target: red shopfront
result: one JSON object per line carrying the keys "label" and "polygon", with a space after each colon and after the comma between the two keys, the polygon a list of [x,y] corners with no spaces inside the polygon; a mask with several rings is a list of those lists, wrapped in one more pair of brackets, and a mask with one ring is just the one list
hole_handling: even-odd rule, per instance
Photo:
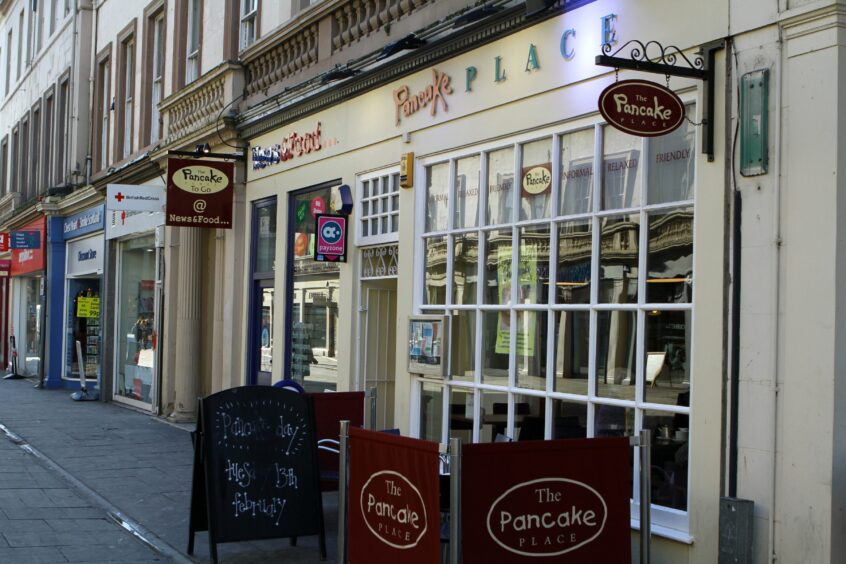
{"label": "red shopfront", "polygon": [[46,219],[41,217],[13,231],[37,232],[39,235],[37,248],[11,248],[11,300],[9,332],[10,355],[17,355],[17,374],[30,377],[40,377],[44,352],[46,293],[46,280],[45,276],[46,262],[45,246],[46,236]]}

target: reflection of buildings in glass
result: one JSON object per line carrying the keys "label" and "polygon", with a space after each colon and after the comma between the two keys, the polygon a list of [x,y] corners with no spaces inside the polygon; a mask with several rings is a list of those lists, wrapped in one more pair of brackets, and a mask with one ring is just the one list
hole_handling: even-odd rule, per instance
{"label": "reflection of buildings in glass", "polygon": [[632,303],[637,301],[638,252],[639,234],[639,225],[634,219],[638,216],[622,216],[603,220],[600,241],[600,290],[599,301],[605,303]]}
{"label": "reflection of buildings in glass", "polygon": [[292,319],[292,377],[306,384],[312,383],[314,391],[337,387],[338,377],[337,346],[339,275],[339,265],[298,258],[295,261]]}
{"label": "reflection of buildings in glass", "polygon": [[603,164],[604,168],[603,175],[603,203],[602,210],[630,208],[639,204],[636,198],[637,192],[637,180],[639,169],[639,149],[605,155]]}
{"label": "reflection of buildings in glass", "polygon": [[262,299],[260,328],[260,370],[264,372],[271,372],[272,368],[272,358],[273,336],[272,330],[273,322],[273,308],[274,288],[262,288]]}
{"label": "reflection of buildings in glass", "polygon": [[647,292],[646,301],[650,303],[670,303],[675,302],[688,303],[692,301],[692,286],[693,218],[693,209],[680,209],[667,213],[650,216],[647,281]]}
{"label": "reflection of buildings in glass", "polygon": [[559,231],[558,250],[558,260],[556,284],[556,303],[588,303],[590,299],[590,286],[592,241],[591,226],[590,221],[564,224]]}
{"label": "reflection of buildings in glass", "polygon": [[447,241],[446,237],[435,237],[427,239],[426,250],[426,272],[425,276],[426,298],[426,303],[445,304],[446,275]]}
{"label": "reflection of buildings in glass", "polygon": [[455,236],[453,263],[454,272],[453,277],[453,303],[461,304],[466,303],[475,303],[476,299],[478,252],[478,237],[475,233],[462,236]]}
{"label": "reflection of buildings in glass", "polygon": [[566,215],[585,213],[591,210],[593,170],[593,156],[584,158],[571,160],[567,167],[562,167],[561,176],[563,195],[562,213]]}

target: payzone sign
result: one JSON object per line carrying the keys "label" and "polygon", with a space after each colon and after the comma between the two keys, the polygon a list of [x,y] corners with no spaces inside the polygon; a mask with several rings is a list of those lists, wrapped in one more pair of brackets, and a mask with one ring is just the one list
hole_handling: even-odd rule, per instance
{"label": "payzone sign", "polygon": [[315,260],[322,261],[337,261],[346,262],[347,217],[342,215],[328,214],[317,214],[315,227],[316,239]]}

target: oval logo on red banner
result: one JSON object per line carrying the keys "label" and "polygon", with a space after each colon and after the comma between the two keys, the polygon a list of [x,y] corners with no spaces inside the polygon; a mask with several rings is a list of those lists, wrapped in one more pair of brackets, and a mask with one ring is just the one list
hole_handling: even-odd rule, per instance
{"label": "oval logo on red banner", "polygon": [[601,495],[593,488],[581,482],[562,478],[542,478],[515,485],[498,497],[491,506],[487,518],[487,526],[490,536],[502,547],[510,552],[524,556],[541,557],[557,556],[577,549],[597,539],[603,530],[607,519],[607,506]]}
{"label": "oval logo on red banner", "polygon": [[384,543],[399,549],[407,549],[416,546],[427,530],[427,517],[422,495],[418,489],[402,475],[393,471],[381,471],[371,475],[361,490],[360,505],[364,520],[371,532]]}
{"label": "oval logo on red banner", "polygon": [[685,107],[680,98],[672,91],[659,84],[643,80],[627,80],[614,83],[601,92],[599,99],[599,111],[611,126],[632,135],[646,137],[660,136],[671,132],[680,126],[685,116]]}

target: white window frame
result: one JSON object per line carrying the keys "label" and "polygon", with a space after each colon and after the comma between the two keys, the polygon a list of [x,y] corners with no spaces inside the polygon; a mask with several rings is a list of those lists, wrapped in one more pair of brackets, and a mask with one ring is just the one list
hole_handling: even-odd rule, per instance
{"label": "white window frame", "polygon": [[244,50],[255,42],[257,38],[256,33],[257,16],[259,0],[241,0],[240,19],[240,49]]}
{"label": "white window frame", "polygon": [[[393,167],[361,175],[357,179],[357,208],[358,212],[356,220],[356,245],[361,246],[399,242],[399,212],[400,206],[399,167]],[[368,234],[364,236],[361,224],[366,221],[371,225],[375,224],[379,226],[379,232],[374,235],[371,227],[368,230]],[[387,232],[382,232],[381,227],[381,222],[383,218],[387,220]],[[369,185],[368,196],[364,196],[364,183]],[[379,186],[379,193],[374,195],[373,186]],[[393,230],[392,224],[395,220],[397,229]],[[374,213],[374,208],[377,204],[379,211]],[[365,203],[369,212],[364,214]],[[396,209],[392,202],[396,198]]]}
{"label": "white window frame", "polygon": [[151,99],[150,116],[150,141],[153,142],[160,139],[160,114],[158,106],[163,98],[164,88],[164,19],[165,15],[163,11],[153,18],[152,71]]}
{"label": "white window frame", "polygon": [[186,85],[198,79],[200,75],[200,50],[201,46],[200,37],[200,32],[202,23],[200,19],[201,14],[200,7],[201,0],[188,0],[186,55],[185,80]]}
{"label": "white window frame", "polygon": [[136,44],[133,37],[124,42],[123,49],[123,67],[124,76],[123,93],[124,97],[123,102],[123,120],[122,151],[121,158],[127,158],[132,152],[132,129],[134,109],[135,58],[135,50]]}
{"label": "white window frame", "polygon": [[[639,213],[640,223],[638,265],[645,265],[648,246],[648,213],[666,209],[695,208],[695,199],[646,205],[648,171],[642,170],[640,203],[629,208],[601,210],[603,149],[602,141],[604,122],[582,120],[565,129],[558,127],[528,133],[503,141],[485,143],[469,148],[419,159],[415,174],[421,181],[415,196],[414,281],[412,291],[415,314],[453,315],[459,312],[476,312],[475,379],[471,381],[445,379],[442,384],[441,443],[449,442],[450,395],[453,389],[463,389],[473,394],[474,422],[480,418],[481,392],[507,393],[508,403],[507,433],[513,433],[515,396],[531,396],[543,398],[545,402],[544,436],[550,438],[552,431],[552,401],[557,400],[584,403],[587,407],[587,437],[594,437],[594,405],[615,405],[635,410],[635,434],[642,428],[644,411],[691,416],[692,407],[645,402],[642,383],[637,386],[635,400],[621,400],[595,395],[596,368],[592,359],[587,396],[553,391],[550,364],[555,348],[555,310],[583,310],[591,312],[591,359],[596,355],[596,312],[609,310],[636,312],[637,326],[636,340],[637,358],[635,366],[637,382],[644,382],[645,315],[657,306],[646,302],[645,273],[639,273],[638,302],[630,304],[612,304],[598,303],[600,221],[604,218]],[[516,307],[517,300],[512,296],[511,305],[488,305],[484,303],[483,292],[485,243],[481,233],[511,229],[513,250],[519,248],[519,229],[531,226],[550,226],[550,264],[557,264],[558,226],[565,219],[592,219],[592,283],[590,304],[576,306],[556,303],[554,292],[550,292],[549,303]],[[505,387],[482,382],[483,315],[487,309],[533,310],[547,312],[547,381],[545,390],[517,387],[515,363],[510,361],[508,383]],[[487,193],[487,154],[513,145],[515,153],[515,171],[520,166],[522,145],[546,137],[551,138],[553,171],[550,215],[542,219],[519,220],[520,188],[516,178],[512,190],[512,217],[510,222],[492,225],[486,223]],[[447,242],[446,305],[424,305],[425,238],[459,235],[469,233],[479,233],[477,303],[468,305],[451,303],[454,245]],[[559,212],[560,139],[564,135],[587,128],[594,127],[594,171],[599,171],[593,182],[593,212],[563,216]],[[455,163],[458,159],[481,154],[478,227],[454,229]],[[426,232],[427,167],[449,162],[447,230]],[[693,487],[688,487],[687,511],[654,505],[652,509],[653,532],[687,543],[693,542],[689,532]],[[420,401],[423,383],[439,385],[436,381],[413,376],[409,424],[412,436],[420,436]],[[639,527],[638,457],[635,457],[631,506],[632,527]],[[694,323],[693,302],[658,305],[662,311],[689,311],[691,333]],[[648,155],[649,139],[643,138],[641,155]],[[693,378],[693,349],[688,354],[691,382]],[[480,441],[479,426],[474,423],[473,442]],[[554,286],[556,271],[550,267],[549,285]],[[517,339],[511,338],[512,358]],[[688,465],[688,485],[693,469]],[[687,448],[692,449],[694,440],[690,438]],[[694,177],[694,194],[699,192]],[[696,101],[689,98],[683,101],[689,104]],[[512,273],[516,276],[516,266],[512,266]]]}

